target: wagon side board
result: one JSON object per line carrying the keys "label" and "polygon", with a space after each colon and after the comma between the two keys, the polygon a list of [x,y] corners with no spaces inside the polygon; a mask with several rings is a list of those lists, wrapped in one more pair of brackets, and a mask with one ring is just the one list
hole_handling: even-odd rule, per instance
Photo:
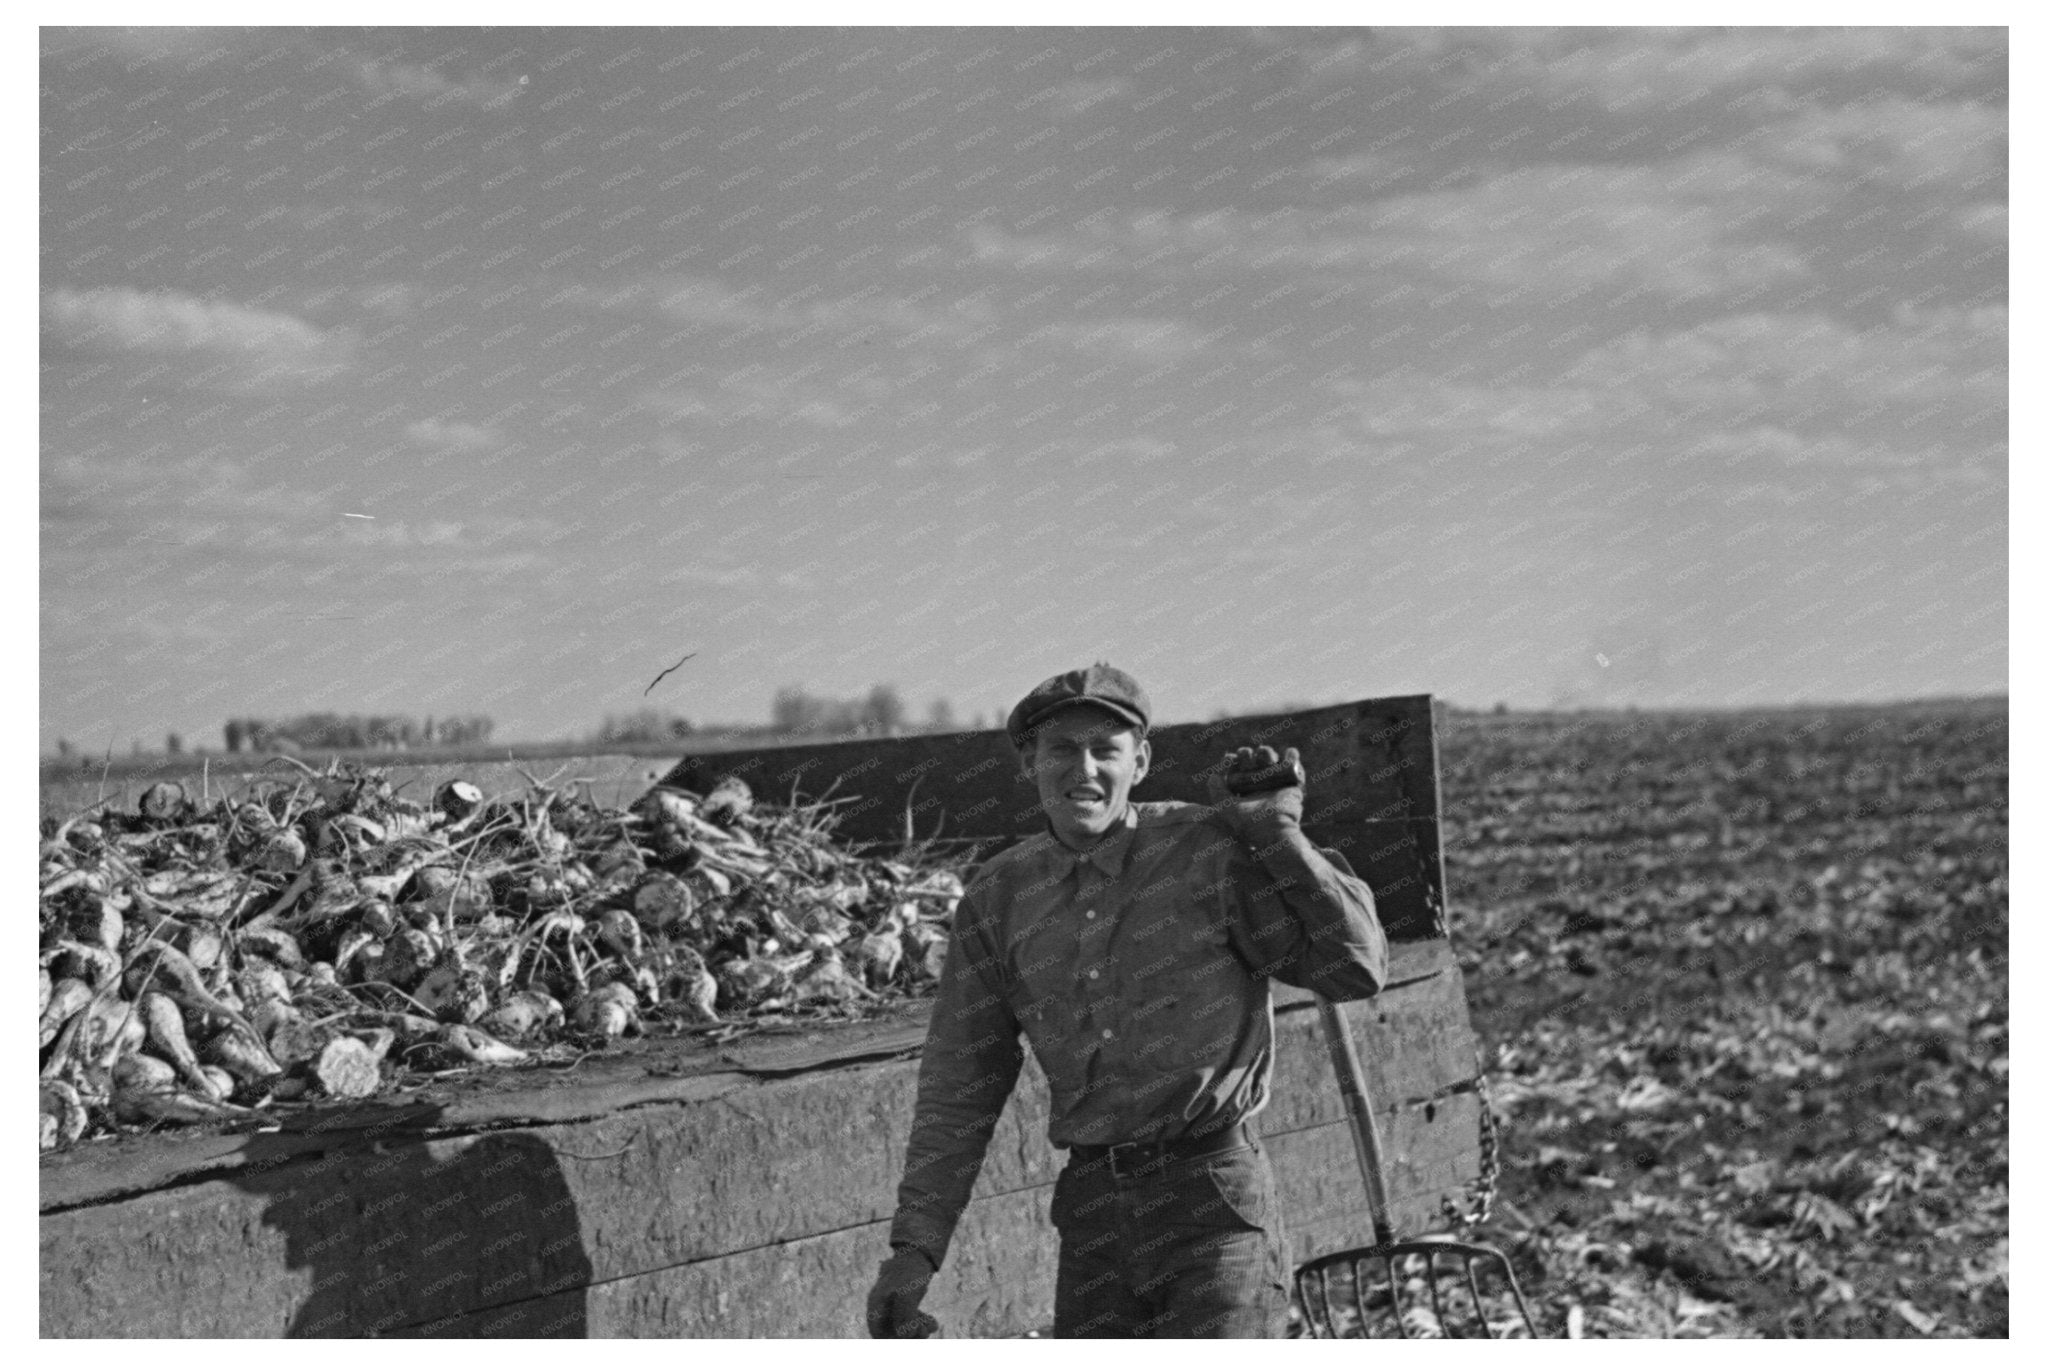
{"label": "wagon side board", "polygon": [[[915,1091],[915,1058],[849,1064],[828,1055],[816,1068],[765,1078],[734,1073],[691,1078],[696,1099],[642,1103],[569,1121],[385,1138],[252,1162],[233,1174],[162,1172],[160,1187],[70,1207],[45,1196],[41,1229],[41,1329],[44,1336],[545,1335],[856,1336],[866,1287],[883,1254]],[[1475,1048],[1457,969],[1438,945],[1416,945],[1401,958],[1428,968],[1370,1000],[1345,1005],[1380,1109],[1398,1232],[1423,1231],[1478,1172]],[[1030,1066],[1000,1125],[931,1304],[953,1335],[1007,1335],[1047,1325],[1056,1242],[1043,1213],[1060,1158],[1044,1141],[1046,1090]],[[1274,1094],[1258,1123],[1279,1174],[1285,1216],[1297,1259],[1371,1240],[1362,1187],[1315,1009],[1296,994],[1276,1010]]]}
{"label": "wagon side board", "polygon": [[[1438,763],[1431,697],[1420,695],[1368,700],[1277,715],[1158,727],[1150,735],[1153,757],[1149,774],[1133,793],[1137,800],[1207,802],[1206,779],[1229,752],[1246,745],[1299,748],[1308,777],[1304,830],[1321,845],[1339,850],[1373,888],[1383,924],[1394,941],[1427,940],[1445,935],[1443,870],[1438,837]],[[742,778],[763,800],[833,799],[840,832],[847,839],[895,847],[909,835],[981,842],[993,851],[1041,828],[1036,795],[1003,731],[976,732],[698,753],[687,756],[661,779],[662,784],[704,793],[725,776]]]}

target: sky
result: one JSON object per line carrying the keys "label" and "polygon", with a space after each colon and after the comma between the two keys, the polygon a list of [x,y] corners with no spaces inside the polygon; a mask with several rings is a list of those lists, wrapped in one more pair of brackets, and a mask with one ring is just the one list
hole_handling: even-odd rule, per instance
{"label": "sky", "polygon": [[606,715],[654,705],[701,722],[763,722],[778,686],[844,697],[892,682],[918,717],[935,698],[991,725],[1038,679],[1102,657],[1138,675],[1163,721],[1424,691],[1465,706],[1726,706],[1996,693],[2007,690],[2007,43],[2002,29],[1139,30],[41,30],[38,734],[42,748],[219,743],[225,719],[321,711],[491,715],[499,740],[581,738]]}

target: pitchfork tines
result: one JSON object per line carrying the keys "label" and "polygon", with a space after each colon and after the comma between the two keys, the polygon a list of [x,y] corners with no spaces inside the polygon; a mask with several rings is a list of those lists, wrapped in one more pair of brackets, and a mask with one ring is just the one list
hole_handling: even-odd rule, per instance
{"label": "pitchfork tines", "polygon": [[[1375,1241],[1371,1244],[1321,1256],[1296,1269],[1295,1292],[1311,1337],[1434,1337],[1539,1335],[1508,1258],[1496,1248],[1441,1235],[1398,1240],[1393,1237],[1383,1159],[1372,1103],[1347,1020],[1333,1002],[1319,1001],[1325,1036],[1365,1185]],[[1508,1298],[1483,1292],[1478,1271],[1490,1266],[1506,1289]],[[1384,1315],[1393,1317],[1394,1334],[1370,1332],[1367,1325]],[[1462,1292],[1445,1293],[1444,1271],[1463,1278]],[[1456,1330],[1461,1317],[1480,1328],[1477,1332]],[[1374,1262],[1380,1267],[1377,1280],[1367,1270]],[[1495,1331],[1496,1317],[1510,1332]]]}
{"label": "pitchfork tines", "polygon": [[[1296,1268],[1295,1287],[1308,1336],[1330,1338],[1385,1336],[1368,1330],[1370,1323],[1391,1319],[1399,1338],[1436,1337],[1445,1338],[1535,1336],[1534,1322],[1506,1254],[1490,1246],[1444,1238],[1426,1237],[1328,1253]],[[1496,1284],[1482,1290],[1480,1268],[1491,1267]],[[1447,1274],[1454,1278],[1448,1292],[1442,1278]]]}

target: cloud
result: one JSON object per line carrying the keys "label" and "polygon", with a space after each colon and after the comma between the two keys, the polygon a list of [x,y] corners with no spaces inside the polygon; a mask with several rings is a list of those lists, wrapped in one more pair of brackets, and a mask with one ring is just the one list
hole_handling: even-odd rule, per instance
{"label": "cloud", "polygon": [[1155,365],[1171,365],[1196,354],[1210,344],[1212,338],[1199,330],[1171,320],[1132,317],[1083,322],[1048,323],[1033,329],[1018,341],[1018,350],[1038,346],[1085,355],[1104,354],[1124,356]]}
{"label": "cloud", "polygon": [[700,421],[724,427],[743,421],[766,421],[784,425],[796,423],[832,431],[850,427],[875,409],[876,401],[855,402],[857,385],[842,385],[843,392],[835,392],[807,380],[766,366],[749,367],[715,380],[709,387],[673,386],[645,392],[637,399],[639,407],[659,415],[664,425],[677,421]]}
{"label": "cloud", "polygon": [[1715,294],[1786,282],[1807,273],[1805,259],[1783,243],[1747,240],[1734,226],[1751,206],[1782,207],[1809,197],[1799,176],[1726,153],[1701,153],[1661,167],[1551,163],[1495,173],[1466,186],[1320,210],[1286,207],[1260,215],[1233,208],[1192,215],[1152,212],[1096,219],[1074,232],[1028,237],[981,222],[969,230],[969,243],[978,260],[1030,270],[1132,270],[1170,277],[1234,271],[1291,271],[1357,277],[1392,268],[1474,287],[1576,297],[1599,287],[1634,288],[1665,297]]}
{"label": "cloud", "polygon": [[355,63],[355,75],[364,87],[379,96],[402,96],[422,101],[429,109],[448,102],[460,102],[487,109],[505,108],[519,93],[526,79],[493,79],[480,76],[452,79],[430,65],[365,59]]}
{"label": "cloud", "polygon": [[1344,215],[1399,243],[1405,256],[1421,260],[1432,274],[1502,288],[1525,286],[1543,293],[1622,282],[1667,297],[1730,292],[1757,285],[1782,283],[1807,273],[1804,259],[1784,244],[1746,239],[1733,226],[1750,207],[1779,207],[1806,194],[1797,179],[1726,153],[1702,153],[1659,167],[1588,164],[1536,166],[1489,176],[1468,188],[1410,196]]}
{"label": "cloud", "polygon": [[358,287],[350,291],[350,296],[357,307],[387,318],[407,317],[416,310],[420,298],[426,292],[423,286],[406,282],[392,281]]}
{"label": "cloud", "polygon": [[181,60],[188,63],[204,58],[212,60],[244,47],[261,31],[205,27],[171,28],[155,27],[95,27],[87,28],[44,28],[43,54],[46,58],[65,54],[73,45],[104,47],[128,59],[137,69]]}
{"label": "cloud", "polygon": [[727,552],[712,552],[693,560],[670,564],[662,568],[654,579],[655,586],[666,587],[696,585],[725,589],[760,589],[774,586],[804,591],[816,590],[818,581],[799,569],[782,569],[773,573],[756,562],[739,562]]}
{"label": "cloud", "polygon": [[275,55],[285,55],[284,48],[318,59],[321,66],[338,57],[336,69],[347,71],[364,90],[381,99],[408,98],[435,107],[453,101],[488,109],[502,109],[518,96],[527,81],[520,77],[450,76],[436,64],[374,58],[353,53],[345,43],[337,49],[330,34],[317,29],[196,27],[192,28],[105,28],[44,30],[60,39],[45,46],[60,52],[69,44],[102,46],[128,59],[132,67],[152,66],[158,75],[171,74],[165,68],[180,66],[187,75],[232,55],[242,55],[267,44]]}
{"label": "cloud", "polygon": [[454,453],[486,449],[499,440],[498,433],[489,427],[458,421],[431,418],[413,422],[405,428],[405,434],[412,441],[427,448]]}
{"label": "cloud", "polygon": [[1319,188],[1346,182],[1357,182],[1371,186],[1391,183],[1417,172],[1415,157],[1395,153],[1367,151],[1317,157],[1297,167],[1284,168],[1292,174],[1315,182]]}
{"label": "cloud", "polygon": [[687,564],[669,567],[661,571],[654,581],[659,586],[666,587],[684,584],[697,584],[725,588],[751,587],[761,585],[764,577],[760,570],[752,566],[736,566],[724,567],[706,564]]}
{"label": "cloud", "polygon": [[1170,461],[1180,450],[1176,443],[1156,437],[1129,437],[1096,444],[1066,443],[1073,452],[1076,463],[1083,466],[1104,463],[1142,466],[1157,465],[1162,461]]}
{"label": "cloud", "polygon": [[1677,448],[1679,462],[1708,461],[1720,467],[1743,466],[1819,472],[1844,471],[1886,473],[1956,466],[1954,451],[1874,434],[1863,436],[1835,433],[1805,434],[1766,423],[1700,433]]}
{"label": "cloud", "polygon": [[322,531],[299,530],[287,536],[268,536],[246,542],[247,548],[261,549],[275,559],[325,565],[325,570],[384,576],[422,573],[496,576],[523,571],[553,560],[545,551],[570,533],[549,518],[488,515],[413,520],[407,518],[339,519],[326,512]]}
{"label": "cloud", "polygon": [[1511,47],[1497,64],[1474,63],[1469,73],[1496,85],[1529,80],[1551,95],[1586,92],[1611,112],[1632,111],[1648,103],[1746,89],[1798,89],[1824,86],[1850,75],[1878,84],[1904,78],[1930,86],[1951,85],[1983,74],[1987,59],[2004,48],[1996,30],[1927,30],[1869,26],[1805,31],[1642,29],[1609,34],[1563,29]]}
{"label": "cloud", "polygon": [[605,299],[601,306],[612,308],[650,303],[662,313],[679,321],[704,322],[733,327],[771,327],[781,321],[776,311],[760,301],[766,289],[758,284],[738,291],[718,280],[700,277],[682,277],[635,286]]}
{"label": "cloud", "polygon": [[[39,483],[41,519],[46,523],[45,551],[78,538],[102,545],[110,532],[109,510],[144,508],[169,515],[147,524],[123,519],[124,534],[162,544],[180,544],[191,538],[187,532],[175,532],[186,509],[205,506],[219,507],[238,499],[247,492],[244,471],[235,464],[207,455],[118,456],[110,453],[89,458],[78,454],[61,454],[45,462]],[[50,524],[65,526],[59,537],[48,534]]]}
{"label": "cloud", "polygon": [[[1675,332],[1633,335],[1586,353],[1563,378],[1571,384],[1626,390],[1645,399],[1700,414],[1736,410],[1775,417],[1783,425],[1838,423],[1849,414],[1871,412],[1917,427],[1935,418],[1954,423],[2003,409],[2006,399],[2008,309],[2003,304],[1933,309],[1899,308],[1888,325],[1859,330],[1823,314],[1751,314],[1725,318]],[[1992,426],[1972,423],[1988,435]]]}
{"label": "cloud", "polygon": [[1887,325],[1858,328],[1824,315],[1747,314],[1664,333],[1643,333],[1592,349],[1547,383],[1509,384],[1434,381],[1410,372],[1374,381],[1334,380],[1323,387],[1336,400],[1306,426],[1268,434],[1269,451],[1308,446],[1314,465],[1333,461],[1389,472],[1427,467],[1436,482],[1480,491],[1520,482],[1532,489],[1604,487],[1618,492],[1697,483],[1725,490],[1735,484],[1840,495],[1846,478],[1864,477],[1873,490],[1985,485],[2001,477],[2005,457],[2006,309],[1987,307],[1899,310]]}
{"label": "cloud", "polygon": [[863,415],[863,409],[849,406],[837,399],[788,387],[774,381],[749,381],[733,387],[728,393],[729,400],[739,405],[739,410],[746,416],[799,422],[824,429],[840,429],[851,425]]}
{"label": "cloud", "polygon": [[1949,221],[1952,228],[1961,235],[1981,242],[2003,244],[2008,241],[2008,208],[2004,203],[1981,202],[1964,205],[1951,211]]}
{"label": "cloud", "polygon": [[[966,337],[964,318],[983,316],[987,303],[978,296],[945,311],[940,318],[920,317],[935,312],[919,301],[877,298],[819,303],[809,329],[823,328],[822,314],[833,316],[842,324],[864,316],[866,329],[889,325],[903,335],[878,358],[833,376],[820,362],[799,366],[764,361],[741,366],[717,377],[691,372],[639,395],[638,406],[657,415],[663,425],[686,421],[725,427],[748,421],[840,431],[856,426],[892,404],[923,396],[911,411],[897,414],[907,421],[922,420],[942,410],[932,395],[940,363],[906,347],[935,330]],[[1062,360],[1095,365],[1097,378],[1132,363],[1155,371],[1176,365],[1211,344],[1213,335],[1169,319],[1126,317],[1046,323],[1021,334],[965,345],[950,359],[974,363],[959,381],[962,386],[1030,366],[1038,378],[1052,373]],[[717,305],[720,295],[710,292],[691,296],[703,306]],[[994,329],[985,326],[972,329],[977,335]]]}
{"label": "cloud", "polygon": [[1451,437],[1481,434],[1510,438],[1552,436],[1606,429],[1627,405],[1598,389],[1551,384],[1489,386],[1448,382],[1417,384],[1405,377],[1394,384],[1360,384],[1344,381],[1332,385],[1333,391],[1351,396],[1357,415],[1357,428],[1374,441],[1424,437]]}
{"label": "cloud", "polygon": [[1747,140],[1759,154],[1791,167],[1824,171],[1901,190],[1985,181],[2001,170],[2008,120],[2005,110],[1970,101],[1918,102],[1887,98],[1828,108],[1812,108]]}
{"label": "cloud", "polygon": [[349,332],[324,330],[292,315],[169,290],[147,291],[116,287],[85,290],[58,288],[46,295],[44,311],[49,333],[60,345],[80,351],[213,358],[223,363],[225,370],[210,377],[257,387],[272,382],[315,383],[330,379],[347,367],[353,339]]}
{"label": "cloud", "polygon": [[931,302],[938,291],[935,286],[908,296],[890,295],[875,285],[851,295],[829,296],[816,286],[777,298],[760,282],[738,289],[712,277],[672,274],[646,279],[606,291],[573,284],[554,295],[551,302],[592,306],[607,312],[644,312],[650,308],[674,321],[747,331],[802,332],[885,330],[920,339],[959,339],[993,322],[996,313],[985,291],[941,303]]}
{"label": "cloud", "polygon": [[[260,482],[246,466],[210,456],[175,456],[152,447],[151,451],[59,456],[48,461],[40,479],[45,559],[82,559],[93,564],[130,563],[134,557],[197,549],[213,556],[232,553],[265,564],[345,566],[352,572],[384,572],[394,565],[451,570],[545,549],[565,535],[559,524],[545,517],[483,514],[409,518],[400,509],[338,501],[334,490],[311,487],[296,477]],[[377,550],[373,565],[362,557],[365,550]]]}
{"label": "cloud", "polygon": [[996,312],[985,292],[967,295],[936,307],[926,302],[936,291],[927,290],[910,297],[886,295],[872,288],[864,293],[803,305],[801,326],[817,325],[856,329],[878,326],[921,339],[957,339],[980,329],[995,320]]}
{"label": "cloud", "polygon": [[210,456],[176,456],[154,447],[145,452],[110,450],[93,456],[63,455],[49,461],[42,473],[43,555],[49,561],[80,556],[90,564],[127,563],[129,558],[197,547],[212,551],[247,548],[264,542],[303,543],[309,529],[331,517],[321,495],[289,483],[256,484],[242,465]]}
{"label": "cloud", "polygon": [[1796,108],[1803,93],[1842,93],[1852,82],[1870,90],[1889,89],[1910,97],[1985,83],[2002,87],[2007,43],[2002,29],[1859,27],[1797,30],[1650,28],[1400,28],[1316,43],[1288,34],[1284,40],[1305,75],[1320,84],[1369,75],[1383,84],[1422,77],[1492,100],[1536,99],[1548,106],[1599,109],[1610,114],[1640,115],[1651,109],[1741,92],[1763,111]]}
{"label": "cloud", "polygon": [[387,548],[431,548],[453,546],[463,542],[465,529],[463,522],[442,520],[420,522],[350,519],[339,528],[340,537],[346,544]]}
{"label": "cloud", "polygon": [[1017,112],[1039,111],[1077,114],[1084,113],[1098,105],[1128,93],[1128,84],[1119,80],[1110,79],[1098,81],[1075,80],[1043,88],[1017,102]]}

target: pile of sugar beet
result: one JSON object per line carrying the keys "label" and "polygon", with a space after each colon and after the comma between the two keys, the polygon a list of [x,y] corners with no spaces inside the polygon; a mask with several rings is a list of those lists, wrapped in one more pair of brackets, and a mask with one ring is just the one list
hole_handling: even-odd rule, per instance
{"label": "pile of sugar beet", "polygon": [[929,992],[939,973],[965,864],[907,844],[897,857],[857,854],[832,840],[834,801],[787,808],[757,804],[743,783],[727,780],[705,796],[659,786],[626,810],[598,805],[579,787],[558,791],[536,778],[521,795],[491,799],[467,781],[445,782],[425,805],[400,797],[382,771],[336,762],[321,771],[297,767],[206,805],[174,782],[143,791],[134,813],[105,810],[42,823],[40,857],[40,1145],[45,1151],[95,1135],[174,1125],[261,1122],[272,1105],[366,1097],[427,1072],[571,1060],[624,1034],[697,1031],[723,1038],[778,1017],[855,1013],[874,1000]]}

